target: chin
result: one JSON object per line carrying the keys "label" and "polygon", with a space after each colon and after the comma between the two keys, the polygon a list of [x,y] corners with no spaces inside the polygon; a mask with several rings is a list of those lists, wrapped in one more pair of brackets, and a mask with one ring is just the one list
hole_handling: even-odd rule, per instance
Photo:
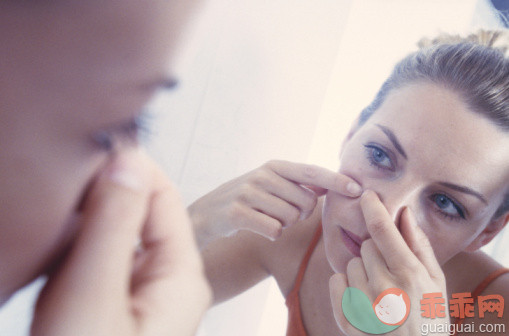
{"label": "chin", "polygon": [[[331,237],[331,235],[326,232],[327,228],[324,226],[324,244],[326,257],[329,264],[332,269],[335,273],[345,273],[348,262],[354,257],[348,257],[348,253],[345,253],[345,248],[342,242],[338,239],[333,239],[339,237]],[[332,236],[336,236],[333,233]]]}

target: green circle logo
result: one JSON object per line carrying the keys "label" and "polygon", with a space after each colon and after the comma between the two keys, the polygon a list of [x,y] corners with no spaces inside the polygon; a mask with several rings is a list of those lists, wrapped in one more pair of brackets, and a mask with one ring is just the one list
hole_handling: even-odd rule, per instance
{"label": "green circle logo", "polygon": [[356,328],[363,332],[371,334],[383,334],[394,330],[404,323],[408,316],[410,309],[410,300],[408,295],[402,290],[398,288],[390,288],[385,290],[378,296],[373,304],[370,301],[366,294],[354,287],[347,287],[343,295],[342,302],[342,310],[347,320]]}

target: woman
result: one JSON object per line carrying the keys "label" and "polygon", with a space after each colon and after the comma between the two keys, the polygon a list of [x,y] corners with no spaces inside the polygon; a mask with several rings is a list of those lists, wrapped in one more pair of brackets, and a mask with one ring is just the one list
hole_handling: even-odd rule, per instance
{"label": "woman", "polygon": [[[208,278],[213,288],[215,302],[223,301],[243,291],[269,275],[274,276],[287,302],[289,309],[288,335],[352,335],[363,334],[345,319],[341,306],[341,296],[347,286],[360,288],[373,301],[384,289],[397,287],[409,294],[412,309],[408,319],[395,333],[405,335],[417,334],[424,323],[444,324],[450,322],[448,315],[440,319],[428,319],[420,314],[420,301],[426,293],[442,293],[446,301],[454,293],[474,292],[476,288],[483,294],[509,295],[509,276],[500,264],[478,250],[503,229],[509,218],[509,63],[504,53],[508,45],[506,32],[483,32],[464,40],[451,37],[438,39],[399,62],[372,104],[366,108],[352,128],[341,149],[339,175],[317,167],[281,162],[271,162],[256,170],[226,184],[195,202],[189,208],[203,250]],[[481,323],[501,322],[493,313],[482,319],[477,315],[467,321]],[[356,193],[353,181],[357,182],[364,191]],[[327,190],[325,200],[316,198]],[[501,40],[503,49],[494,48]]]}
{"label": "woman", "polygon": [[208,302],[209,292],[185,210],[168,180],[137,146],[136,139],[140,111],[155,90],[174,81],[167,79],[168,60],[175,57],[178,37],[197,4],[192,1],[91,1],[2,1],[0,5],[0,191],[0,303],[4,303],[20,288],[40,275],[49,274],[49,279],[37,303],[32,330],[33,335],[192,335]]}

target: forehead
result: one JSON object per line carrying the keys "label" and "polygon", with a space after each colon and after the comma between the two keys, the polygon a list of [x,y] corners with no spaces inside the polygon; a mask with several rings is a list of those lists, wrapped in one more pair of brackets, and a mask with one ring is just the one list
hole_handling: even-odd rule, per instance
{"label": "forehead", "polygon": [[47,114],[60,121],[75,120],[78,126],[91,120],[104,119],[106,115],[113,120],[136,113],[153,92],[152,84],[160,82],[172,74],[171,66],[183,28],[198,1],[174,0],[158,0],[148,1],[126,0],[122,1],[110,0],[58,1],[12,1],[0,2],[0,39],[2,43],[0,57],[0,70],[9,81],[0,81],[0,101],[4,104],[14,103],[17,110]]}
{"label": "forehead", "polygon": [[367,122],[367,126],[376,127],[375,124],[380,124],[390,128],[395,133],[408,155],[408,163],[418,165],[421,171],[427,172],[430,178],[466,184],[467,180],[472,187],[482,189],[503,185],[507,186],[509,179],[509,135],[497,127],[487,118],[478,113],[471,111],[455,92],[437,85],[420,83],[406,86],[392,91],[382,105]]}

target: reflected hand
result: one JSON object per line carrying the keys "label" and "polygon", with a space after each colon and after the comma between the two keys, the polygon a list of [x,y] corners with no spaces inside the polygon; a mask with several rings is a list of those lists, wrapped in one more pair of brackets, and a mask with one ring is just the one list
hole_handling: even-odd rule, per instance
{"label": "reflected hand", "polygon": [[283,161],[270,161],[259,168],[224,184],[195,202],[189,208],[191,218],[196,228],[199,245],[203,248],[210,241],[217,238],[231,235],[240,230],[249,230],[273,240],[281,235],[283,227],[291,226],[301,219],[305,219],[311,215],[317,203],[317,198],[331,190],[346,196],[355,197],[360,196],[362,189],[355,181],[344,175],[317,166]]}
{"label": "reflected hand", "polygon": [[346,274],[335,274],[329,282],[332,307],[336,321],[340,329],[348,336],[367,335],[351,325],[345,317],[342,305],[342,297],[347,287],[355,287],[367,295],[372,303],[380,293],[389,288],[398,288],[407,293],[410,299],[410,312],[407,319],[403,324],[387,335],[414,335],[420,333],[421,323],[449,323],[447,302],[444,303],[446,317],[433,319],[421,317],[420,301],[425,293],[441,293],[445,299],[447,295],[444,275],[427,237],[417,224],[415,219],[407,207],[401,214],[400,226],[401,234],[383,204],[374,192],[366,191],[361,198],[361,206],[367,228],[372,238],[363,242],[361,248],[361,258],[352,258],[347,267]]}
{"label": "reflected hand", "polygon": [[[84,204],[78,235],[67,256],[50,277],[38,300],[32,326],[32,334],[53,336],[68,335],[145,335],[194,335],[200,318],[210,301],[210,291],[203,274],[201,261],[194,239],[189,219],[176,191],[147,158],[136,150],[126,153],[119,153],[100,174],[89,191]],[[151,187],[153,175],[157,175],[157,187]],[[142,238],[138,249],[135,244]]]}

